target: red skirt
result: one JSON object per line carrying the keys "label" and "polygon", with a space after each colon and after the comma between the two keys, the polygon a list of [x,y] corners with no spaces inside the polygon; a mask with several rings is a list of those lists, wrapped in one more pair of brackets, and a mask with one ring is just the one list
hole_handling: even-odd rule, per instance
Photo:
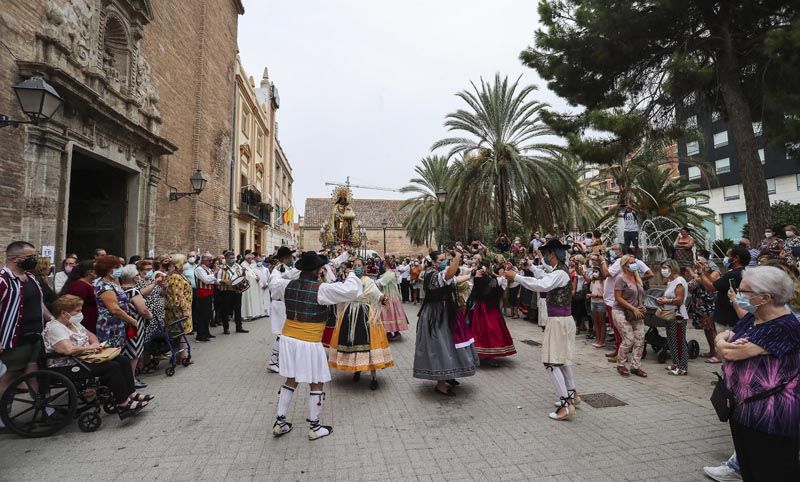
{"label": "red skirt", "polygon": [[512,355],[516,353],[512,338],[507,328],[505,320],[498,307],[489,305],[483,301],[479,300],[475,304],[470,316],[471,326],[475,341],[475,348],[480,358],[498,358]]}

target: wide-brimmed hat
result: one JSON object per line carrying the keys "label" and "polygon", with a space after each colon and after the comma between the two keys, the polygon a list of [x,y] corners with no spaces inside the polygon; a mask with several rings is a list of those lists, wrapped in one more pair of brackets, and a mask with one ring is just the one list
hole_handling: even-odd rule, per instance
{"label": "wide-brimmed hat", "polygon": [[285,246],[281,246],[278,250],[275,256],[276,259],[280,259],[293,254],[295,251]]}
{"label": "wide-brimmed hat", "polygon": [[567,244],[563,244],[558,238],[554,238],[549,241],[543,245],[539,247],[539,250],[543,252],[545,251],[558,250],[560,249],[565,250],[570,250],[571,245]]}
{"label": "wide-brimmed hat", "polygon": [[295,268],[302,271],[311,271],[320,268],[328,263],[328,259],[326,256],[322,256],[313,251],[310,251],[302,253],[298,261],[295,262]]}

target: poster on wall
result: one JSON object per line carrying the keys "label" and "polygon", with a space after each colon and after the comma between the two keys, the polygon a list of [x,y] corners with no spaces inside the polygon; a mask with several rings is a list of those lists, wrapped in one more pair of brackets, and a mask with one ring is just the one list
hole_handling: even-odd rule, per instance
{"label": "poster on wall", "polygon": [[42,257],[48,258],[50,261],[51,265],[54,265],[55,261],[55,246],[42,246]]}

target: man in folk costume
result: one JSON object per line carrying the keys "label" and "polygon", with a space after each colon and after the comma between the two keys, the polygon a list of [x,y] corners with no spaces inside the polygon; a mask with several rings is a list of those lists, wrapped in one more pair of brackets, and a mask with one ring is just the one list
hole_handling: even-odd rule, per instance
{"label": "man in folk costume", "polygon": [[295,266],[301,272],[296,280],[281,280],[281,293],[286,309],[286,318],[280,340],[281,361],[278,372],[287,379],[280,390],[277,414],[273,429],[273,436],[281,436],[291,431],[293,425],[284,419],[298,383],[310,383],[309,410],[309,439],[314,440],[327,436],[332,432],[332,427],[319,424],[319,417],[324,399],[323,384],[331,380],[326,353],[321,341],[328,315],[328,306],[352,301],[362,295],[362,283],[351,270],[343,283],[321,283],[328,260],[315,252],[304,252]]}
{"label": "man in folk costume", "polygon": [[576,326],[571,314],[571,284],[565,258],[569,246],[563,244],[556,238],[541,246],[542,258],[546,264],[544,268],[532,267],[534,277],[526,277],[514,272],[504,273],[509,282],[515,281],[531,291],[546,293],[547,311],[548,318],[544,331],[542,347],[542,360],[560,398],[556,411],[549,414],[550,418],[556,420],[567,420],[575,414],[575,405],[581,402],[576,392],[572,366],[574,351]]}
{"label": "man in folk costume", "polygon": [[221,299],[223,303],[221,314],[224,335],[230,334],[229,329],[229,318],[233,315],[236,328],[236,333],[249,333],[249,331],[244,329],[242,325],[242,294],[236,286],[245,279],[242,267],[236,263],[236,258],[233,252],[227,252],[225,259],[226,263],[221,268],[217,275],[219,282],[219,289],[221,292]]}
{"label": "man in folk costume", "polygon": [[270,306],[270,321],[272,333],[276,338],[272,346],[272,351],[268,366],[269,370],[275,372],[279,372],[279,354],[280,338],[286,318],[286,313],[285,304],[283,298],[283,288],[288,280],[297,279],[300,273],[299,271],[289,266],[293,255],[294,251],[285,246],[281,246],[278,250],[275,256],[278,262],[270,274],[269,287],[271,301]]}

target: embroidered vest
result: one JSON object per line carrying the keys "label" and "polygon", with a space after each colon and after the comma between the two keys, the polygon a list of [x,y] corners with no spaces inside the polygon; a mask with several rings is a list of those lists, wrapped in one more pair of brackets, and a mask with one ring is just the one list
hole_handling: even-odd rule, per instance
{"label": "embroidered vest", "polygon": [[[572,287],[571,283],[567,283],[565,286],[554,289],[546,293],[546,301],[548,306],[561,307],[571,307],[572,293]],[[554,271],[559,270],[569,274],[569,272],[565,264],[560,263],[555,267]]]}
{"label": "embroidered vest", "polygon": [[316,279],[303,273],[299,279],[290,281],[285,290],[284,300],[286,307],[286,319],[300,322],[313,323],[323,323],[327,321],[329,313],[329,307],[318,303],[318,293],[321,283]]}

